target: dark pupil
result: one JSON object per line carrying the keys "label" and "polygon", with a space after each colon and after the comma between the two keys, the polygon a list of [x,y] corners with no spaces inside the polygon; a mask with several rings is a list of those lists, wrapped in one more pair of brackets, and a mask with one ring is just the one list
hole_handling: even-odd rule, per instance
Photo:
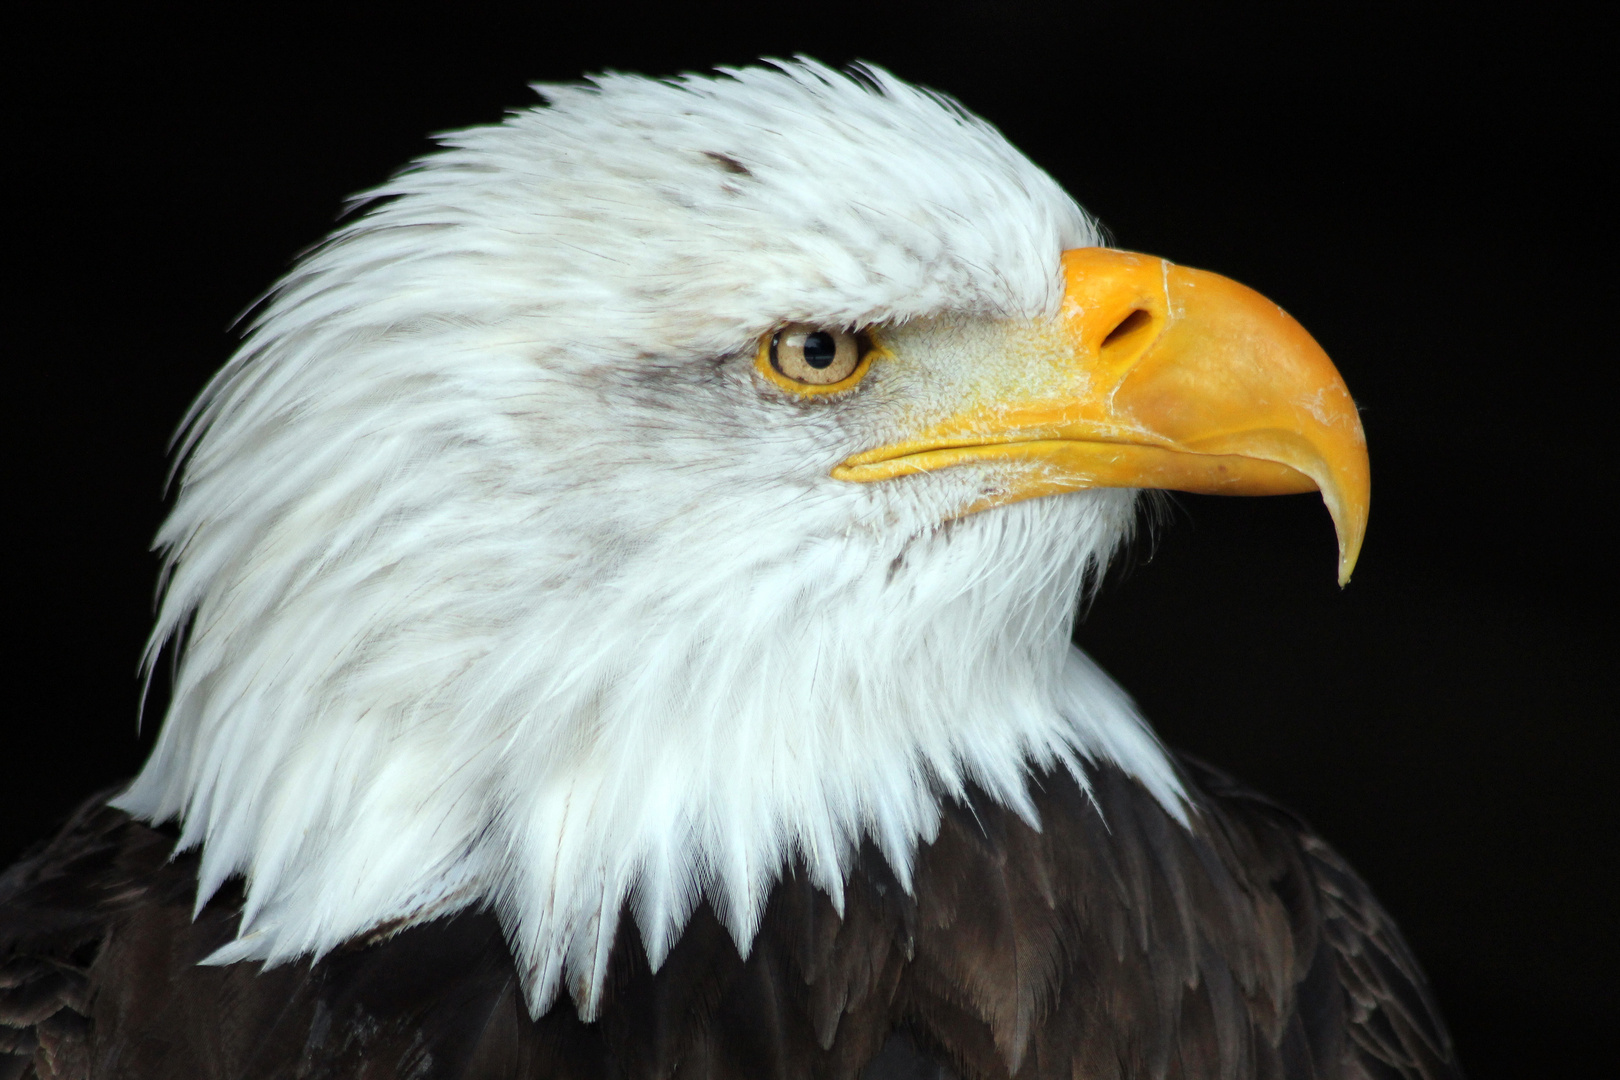
{"label": "dark pupil", "polygon": [[806,337],[803,346],[803,356],[806,363],[813,368],[820,370],[829,367],[836,357],[837,347],[833,335],[827,332],[816,332]]}

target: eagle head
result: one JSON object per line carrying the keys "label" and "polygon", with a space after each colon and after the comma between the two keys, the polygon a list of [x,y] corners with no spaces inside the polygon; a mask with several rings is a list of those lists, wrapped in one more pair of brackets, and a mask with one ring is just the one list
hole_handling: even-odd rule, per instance
{"label": "eagle head", "polygon": [[804,61],[663,81],[620,75],[538,89],[547,103],[461,133],[365,197],[359,213],[285,276],[187,420],[175,507],[160,534],[166,584],[147,663],[168,643],[179,649],[171,703],[152,759],[116,805],[147,819],[181,819],[181,848],[201,847],[199,909],[230,875],[246,878],[241,933],[213,961],[316,956],[355,936],[480,904],[499,912],[537,1015],[565,988],[591,1017],[621,913],[633,918],[655,969],[699,902],[710,904],[746,955],[769,884],[792,866],[838,903],[858,845],[870,840],[906,886],[916,847],[936,835],[941,803],[973,784],[1034,822],[1026,781],[1031,769],[1114,762],[1185,820],[1179,778],[1126,697],[1068,640],[1079,593],[1131,530],[1138,488],[1266,494],[1321,489],[1336,520],[1347,575],[1366,519],[1367,459],[1354,404],[1321,349],[1278,308],[1225,278],[1102,247],[1098,228],[1054,181],[956,103],[869,68],[849,76]]}

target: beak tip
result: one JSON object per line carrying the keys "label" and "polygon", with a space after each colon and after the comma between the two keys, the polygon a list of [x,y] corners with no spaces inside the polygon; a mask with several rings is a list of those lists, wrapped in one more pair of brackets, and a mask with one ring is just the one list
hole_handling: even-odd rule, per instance
{"label": "beak tip", "polygon": [[[1339,554],[1337,580],[1341,589],[1349,584],[1354,569],[1358,561],[1365,531],[1365,515],[1360,515],[1358,520],[1352,523],[1352,529],[1337,529],[1339,542]],[[1336,519],[1335,524],[1340,524]]]}
{"label": "beak tip", "polygon": [[1362,549],[1368,518],[1369,491],[1364,483],[1359,490],[1352,490],[1347,500],[1345,491],[1328,476],[1323,476],[1321,488],[1324,502],[1333,521],[1338,544],[1337,580],[1341,588],[1348,585]]}

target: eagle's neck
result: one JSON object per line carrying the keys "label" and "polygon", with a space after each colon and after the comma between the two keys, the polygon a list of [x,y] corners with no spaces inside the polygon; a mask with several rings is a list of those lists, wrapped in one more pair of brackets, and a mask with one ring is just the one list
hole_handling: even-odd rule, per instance
{"label": "eagle's neck", "polygon": [[[914,852],[937,834],[940,799],[973,784],[1035,824],[1026,784],[1032,768],[1066,767],[1084,784],[1084,760],[1109,760],[1137,777],[1179,817],[1181,796],[1172,768],[1126,697],[1068,641],[1076,597],[1132,510],[1126,493],[1091,492],[1008,507],[894,545],[862,534],[719,564],[738,568],[703,589],[626,554],[612,576],[524,589],[514,580],[490,591],[526,596],[533,610],[491,610],[475,596],[462,609],[402,613],[327,671],[275,682],[328,634],[334,597],[307,610],[305,625],[228,626],[228,614],[200,610],[187,662],[208,656],[213,670],[186,675],[152,761],[117,805],[144,818],[184,817],[184,846],[203,845],[199,905],[233,872],[248,877],[241,938],[212,959],[280,961],[323,951],[380,926],[418,921],[473,903],[493,906],[506,928],[537,1015],[567,986],[584,1016],[594,1015],[622,910],[634,917],[652,964],[661,964],[699,900],[707,898],[746,955],[772,881],[795,859],[841,909],[844,882],[861,839],[870,837],[908,888]],[[394,581],[390,597],[443,597]],[[341,601],[359,605],[367,593],[353,587]]]}

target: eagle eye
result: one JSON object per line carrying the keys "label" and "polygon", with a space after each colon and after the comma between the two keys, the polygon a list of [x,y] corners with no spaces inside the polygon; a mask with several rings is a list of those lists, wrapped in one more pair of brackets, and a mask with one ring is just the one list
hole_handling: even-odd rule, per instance
{"label": "eagle eye", "polygon": [[864,374],[869,364],[872,350],[870,340],[865,334],[793,322],[761,339],[757,367],[778,386],[800,394],[817,394],[841,391],[855,385]]}

